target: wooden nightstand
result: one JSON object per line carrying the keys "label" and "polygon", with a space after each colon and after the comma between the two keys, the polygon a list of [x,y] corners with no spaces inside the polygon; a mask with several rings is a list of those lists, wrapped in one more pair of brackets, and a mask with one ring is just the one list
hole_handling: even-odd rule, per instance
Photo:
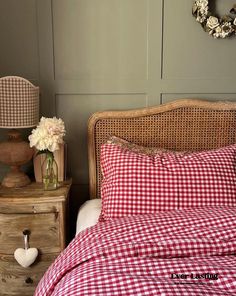
{"label": "wooden nightstand", "polygon": [[[7,295],[32,296],[36,286],[42,276],[52,262],[65,247],[66,243],[65,224],[69,192],[72,181],[67,181],[62,183],[61,187],[56,190],[50,191],[43,191],[42,184],[32,183],[28,186],[16,189],[12,189],[0,187],[0,295],[3,296]],[[39,254],[35,262],[29,268],[24,268],[19,265],[14,258],[14,251],[18,248],[24,248],[23,233],[26,229],[30,231],[29,242],[30,247],[39,249]]]}

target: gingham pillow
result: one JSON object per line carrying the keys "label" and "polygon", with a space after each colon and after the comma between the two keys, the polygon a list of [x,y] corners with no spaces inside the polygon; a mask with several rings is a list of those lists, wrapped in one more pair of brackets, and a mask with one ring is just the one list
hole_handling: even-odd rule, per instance
{"label": "gingham pillow", "polygon": [[236,173],[235,169],[236,149],[236,145],[229,146],[214,150],[199,152],[185,153],[157,150],[156,152],[150,153],[140,152],[127,146],[115,141],[111,141],[101,146],[101,166],[103,177],[101,190],[102,204],[102,211],[100,216],[100,220],[109,220],[115,218],[184,208],[192,208],[210,206],[236,206]]}

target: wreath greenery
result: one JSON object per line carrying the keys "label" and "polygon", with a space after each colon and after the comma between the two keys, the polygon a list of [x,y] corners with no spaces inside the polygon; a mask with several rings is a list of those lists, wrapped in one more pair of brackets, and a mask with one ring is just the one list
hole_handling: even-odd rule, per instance
{"label": "wreath greenery", "polygon": [[[213,14],[209,9],[209,1],[207,0],[195,0],[193,5],[192,12],[193,16],[197,19],[195,20],[200,23],[204,30],[205,31],[215,38],[224,38],[232,36],[232,35],[236,35],[236,17],[232,17],[231,15],[226,15],[222,17],[219,17]],[[236,6],[235,4],[231,10],[230,9],[230,14],[236,14]]]}

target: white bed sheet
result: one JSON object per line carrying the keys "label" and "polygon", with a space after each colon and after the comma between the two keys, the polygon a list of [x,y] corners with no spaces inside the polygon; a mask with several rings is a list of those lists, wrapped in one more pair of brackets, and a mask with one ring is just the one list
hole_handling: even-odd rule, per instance
{"label": "white bed sheet", "polygon": [[101,210],[101,199],[93,199],[85,202],[80,208],[77,216],[76,231],[76,235],[83,230],[96,224],[98,220]]}

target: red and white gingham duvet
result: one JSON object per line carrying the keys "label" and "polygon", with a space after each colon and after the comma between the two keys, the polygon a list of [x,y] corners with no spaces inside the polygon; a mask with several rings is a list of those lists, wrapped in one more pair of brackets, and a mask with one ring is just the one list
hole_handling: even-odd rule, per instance
{"label": "red and white gingham duvet", "polygon": [[164,296],[185,295],[215,295],[236,295],[236,208],[220,208],[213,208],[178,210],[117,219],[107,222],[102,222],[91,228],[80,233],[71,243],[48,270],[36,289],[35,296],[50,295],[58,296],[77,295],[160,295]]}

